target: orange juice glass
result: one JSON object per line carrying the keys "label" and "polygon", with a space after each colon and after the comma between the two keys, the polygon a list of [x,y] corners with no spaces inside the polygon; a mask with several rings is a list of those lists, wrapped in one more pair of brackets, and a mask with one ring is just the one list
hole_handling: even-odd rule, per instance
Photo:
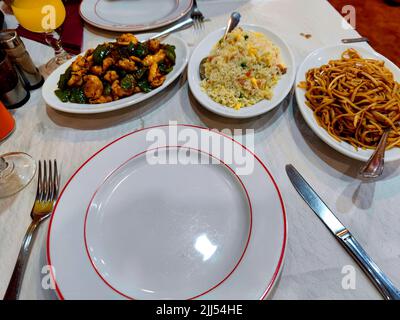
{"label": "orange juice glass", "polygon": [[[11,4],[14,14],[19,23],[25,28],[33,32],[42,33],[52,30],[54,30],[62,25],[66,16],[66,11],[63,2],[60,0],[14,0]],[[52,13],[55,17],[50,17]],[[49,25],[53,23],[52,27]]]}
{"label": "orange juice glass", "polygon": [[12,0],[11,4],[14,14],[20,25],[30,31],[38,33],[44,33],[46,42],[54,49],[55,57],[46,63],[44,70],[46,76],[48,75],[60,65],[67,61],[71,57],[63,48],[61,43],[60,30],[63,23],[66,17],[66,10],[62,0]]}

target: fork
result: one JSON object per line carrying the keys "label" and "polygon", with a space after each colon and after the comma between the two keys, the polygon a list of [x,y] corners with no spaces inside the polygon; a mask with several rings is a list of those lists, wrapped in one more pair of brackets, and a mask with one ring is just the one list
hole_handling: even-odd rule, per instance
{"label": "fork", "polygon": [[197,31],[198,30],[203,28],[203,23],[205,19],[205,18],[203,14],[199,9],[197,5],[197,1],[195,0],[193,0],[193,7],[191,15],[192,20],[193,19],[194,23],[194,27]]}
{"label": "fork", "polygon": [[60,179],[58,172],[57,163],[55,159],[53,163],[48,159],[48,166],[46,161],[43,161],[43,170],[42,167],[42,161],[39,161],[38,170],[38,181],[35,201],[31,213],[32,221],[25,235],[13,273],[4,297],[4,300],[16,300],[19,296],[23,278],[30,253],[35,232],[38,226],[51,215],[54,204],[58,196]]}

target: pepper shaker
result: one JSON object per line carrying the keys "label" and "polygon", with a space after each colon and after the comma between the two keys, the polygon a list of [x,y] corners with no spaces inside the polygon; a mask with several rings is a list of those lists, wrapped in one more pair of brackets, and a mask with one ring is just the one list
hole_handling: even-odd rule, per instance
{"label": "pepper shaker", "polygon": [[37,67],[33,64],[32,60],[16,30],[4,30],[0,32],[0,46],[7,54],[12,63],[16,66],[19,72],[25,83],[27,89],[32,90],[41,87],[44,81],[44,80]]}

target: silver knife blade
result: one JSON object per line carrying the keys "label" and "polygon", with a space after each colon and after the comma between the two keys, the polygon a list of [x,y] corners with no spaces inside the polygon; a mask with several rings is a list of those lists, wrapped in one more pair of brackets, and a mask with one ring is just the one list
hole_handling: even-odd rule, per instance
{"label": "silver knife blade", "polygon": [[341,223],[333,213],[322,200],[318,195],[295,168],[290,164],[286,166],[286,171],[289,178],[293,185],[297,191],[309,206],[323,222],[331,232],[335,235],[337,235],[347,230],[345,226]]}
{"label": "silver knife blade", "polygon": [[349,43],[365,42],[369,42],[369,39],[365,37],[360,37],[358,38],[342,39],[341,41],[346,44]]}
{"label": "silver knife blade", "polygon": [[392,300],[400,300],[400,290],[396,288],[392,281],[387,276],[376,264],[370,257],[349,231],[336,217],[333,213],[294,167],[290,164],[286,166],[286,171],[289,178],[295,188],[305,201],[323,222],[331,232],[335,235],[337,240],[345,247],[362,269],[369,277],[385,299]]}

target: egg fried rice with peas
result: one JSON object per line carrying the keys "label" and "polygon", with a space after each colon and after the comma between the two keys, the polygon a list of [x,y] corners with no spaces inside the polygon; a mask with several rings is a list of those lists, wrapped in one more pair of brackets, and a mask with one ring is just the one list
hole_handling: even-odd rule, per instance
{"label": "egg fried rice with peas", "polygon": [[238,28],[227,35],[225,40],[221,39],[214,47],[204,64],[205,76],[201,83],[202,90],[206,93],[216,102],[231,108],[237,109],[253,105],[264,99],[270,100],[273,95],[273,88],[278,82],[282,75],[286,73],[286,68],[281,58],[279,48],[275,45],[261,33],[249,31]]}

